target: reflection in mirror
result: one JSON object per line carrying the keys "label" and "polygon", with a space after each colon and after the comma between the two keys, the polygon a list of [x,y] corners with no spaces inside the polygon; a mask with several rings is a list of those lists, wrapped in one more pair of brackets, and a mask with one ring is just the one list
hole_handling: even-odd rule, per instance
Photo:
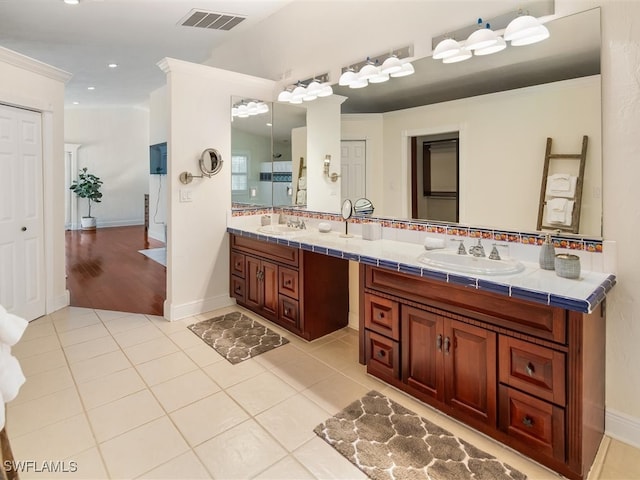
{"label": "reflection in mirror", "polygon": [[[272,128],[272,104],[264,102],[269,111],[253,115],[233,115],[231,127],[231,165],[232,203],[233,207],[272,205],[272,190],[271,186],[272,160],[271,132]],[[232,97],[232,108],[238,109],[237,105],[246,105],[250,99],[245,99],[241,97]]]}
{"label": "reflection in mirror", "polygon": [[[535,231],[547,138],[553,138],[556,153],[573,153],[578,150],[583,136],[589,137],[579,234],[601,237],[602,200],[600,195],[602,178],[600,72],[600,9],[596,8],[547,22],[552,38],[539,44],[507,49],[495,55],[474,58],[460,64],[443,64],[430,58],[414,60],[415,75],[357,90],[336,86],[334,93],[348,97],[342,105],[342,138],[367,140],[367,185],[367,196],[375,202],[379,216],[423,218],[412,214],[411,138],[459,131],[458,221],[466,225],[524,231]],[[580,43],[574,40],[578,31],[581,37]],[[448,191],[453,185],[441,185]],[[418,193],[424,197],[424,186]]]}
{"label": "reflection in mirror", "polygon": [[[250,116],[233,115],[232,120],[231,136],[232,158],[232,203],[234,208],[295,204],[296,192],[298,181],[300,158],[306,157],[306,131],[299,135],[298,131],[304,130],[306,122],[306,110],[302,107],[284,104],[263,102],[269,110]],[[252,100],[233,96],[232,106],[247,104]]]}

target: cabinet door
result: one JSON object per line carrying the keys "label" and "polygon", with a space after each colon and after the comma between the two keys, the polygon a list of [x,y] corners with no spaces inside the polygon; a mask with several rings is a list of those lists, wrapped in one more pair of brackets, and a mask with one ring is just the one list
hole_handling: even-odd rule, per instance
{"label": "cabinet door", "polygon": [[496,334],[478,327],[447,318],[444,321],[444,340],[445,402],[467,416],[473,418],[491,426],[496,426],[496,400],[497,396],[496,369]]}
{"label": "cabinet door", "polygon": [[263,298],[262,306],[263,312],[267,318],[272,318],[277,317],[278,311],[278,266],[268,262],[262,262],[262,268]]}
{"label": "cabinet door", "polygon": [[409,306],[401,305],[402,333],[401,353],[402,357],[402,376],[403,382],[425,394],[441,401],[444,400],[443,356],[443,318],[433,313],[424,311]]}
{"label": "cabinet door", "polygon": [[261,261],[254,257],[246,256],[246,279],[245,290],[246,294],[245,301],[250,308],[258,309],[261,307],[262,287],[262,283],[260,279],[261,275]]}

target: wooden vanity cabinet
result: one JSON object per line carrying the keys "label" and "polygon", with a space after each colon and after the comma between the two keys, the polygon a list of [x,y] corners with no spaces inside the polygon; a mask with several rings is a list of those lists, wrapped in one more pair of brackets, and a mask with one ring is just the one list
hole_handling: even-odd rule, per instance
{"label": "wooden vanity cabinet", "polygon": [[307,340],[313,340],[346,326],[348,322],[348,261],[283,245],[231,234],[230,239],[230,295],[235,298],[238,304],[285,328]]}
{"label": "wooden vanity cabinet", "polygon": [[361,344],[360,359],[369,373],[485,433],[569,478],[582,480],[587,476],[604,433],[605,320],[603,303],[591,315],[495,294],[487,291],[428,279],[378,267],[360,265],[360,312]]}

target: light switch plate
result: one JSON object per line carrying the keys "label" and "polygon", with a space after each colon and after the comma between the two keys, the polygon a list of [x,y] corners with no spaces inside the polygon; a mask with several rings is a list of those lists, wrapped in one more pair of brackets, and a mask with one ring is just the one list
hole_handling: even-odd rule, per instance
{"label": "light switch plate", "polygon": [[180,202],[192,202],[192,190],[190,189],[180,189]]}

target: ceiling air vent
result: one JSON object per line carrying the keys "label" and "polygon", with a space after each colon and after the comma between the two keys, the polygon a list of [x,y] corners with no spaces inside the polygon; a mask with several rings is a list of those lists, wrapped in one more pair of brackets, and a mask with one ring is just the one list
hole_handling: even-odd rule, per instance
{"label": "ceiling air vent", "polygon": [[246,19],[246,17],[225,13],[219,13],[193,9],[186,17],[185,17],[180,21],[180,25],[185,26],[204,28],[228,31]]}

